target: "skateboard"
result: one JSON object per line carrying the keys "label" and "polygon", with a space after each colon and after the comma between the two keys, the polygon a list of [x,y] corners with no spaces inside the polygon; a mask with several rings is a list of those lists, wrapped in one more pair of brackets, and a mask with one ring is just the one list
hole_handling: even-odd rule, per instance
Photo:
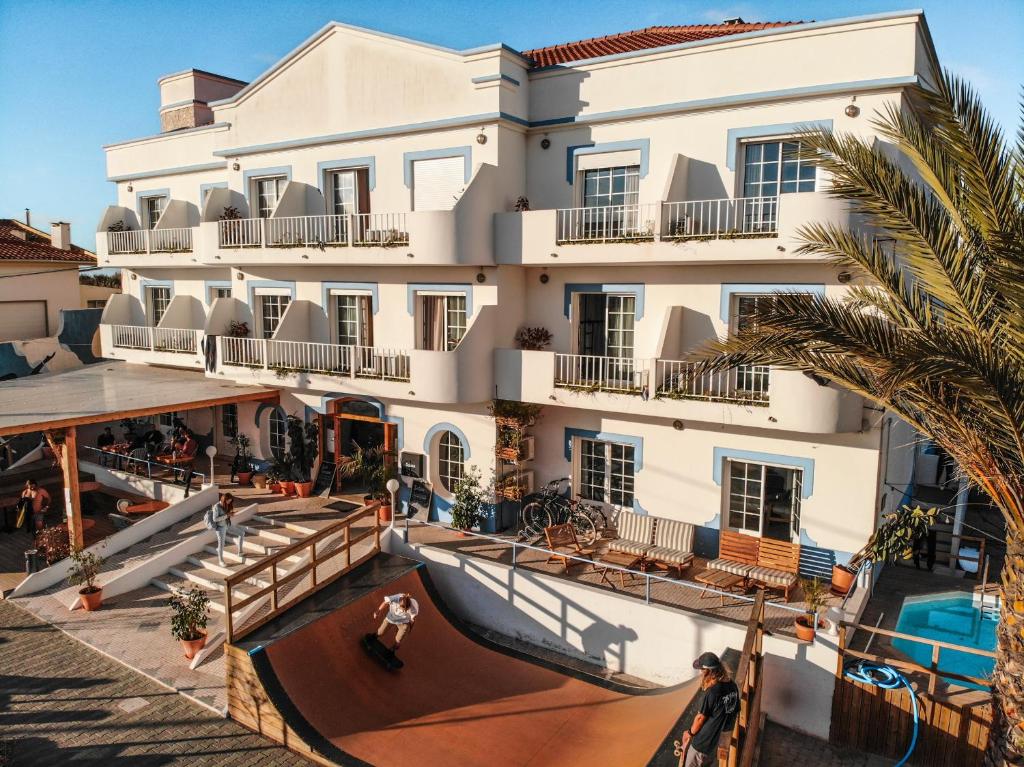
{"label": "skateboard", "polygon": [[389,671],[396,671],[404,666],[403,661],[398,658],[392,651],[381,643],[375,634],[370,633],[363,636],[361,643],[365,650]]}

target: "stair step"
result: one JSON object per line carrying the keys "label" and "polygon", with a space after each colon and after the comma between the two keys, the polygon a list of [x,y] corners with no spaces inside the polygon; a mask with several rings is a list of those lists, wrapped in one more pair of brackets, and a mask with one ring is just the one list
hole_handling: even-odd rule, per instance
{"label": "stair step", "polygon": [[302,539],[305,535],[279,525],[269,524],[254,523],[250,520],[241,526],[247,531],[246,539],[251,535],[267,539],[275,542],[275,545],[290,545],[295,542]]}
{"label": "stair step", "polygon": [[270,526],[282,527],[287,530],[295,532],[305,536],[314,534],[317,530],[301,523],[292,521],[285,517],[269,517],[257,514],[250,518],[250,523],[255,522]]}
{"label": "stair step", "polygon": [[[224,593],[224,575],[208,569],[201,564],[186,561],[168,569],[168,573],[185,580],[196,583],[205,589]],[[262,587],[246,583],[238,583],[233,588],[233,592],[240,597],[250,596]]]}
{"label": "stair step", "polygon": [[[196,585],[194,582],[187,580],[177,578],[169,574],[165,574],[158,578],[154,578],[150,580],[150,585],[170,593],[184,593]],[[202,589],[210,600],[210,609],[223,614],[225,610],[223,603],[222,593],[203,588]]]}

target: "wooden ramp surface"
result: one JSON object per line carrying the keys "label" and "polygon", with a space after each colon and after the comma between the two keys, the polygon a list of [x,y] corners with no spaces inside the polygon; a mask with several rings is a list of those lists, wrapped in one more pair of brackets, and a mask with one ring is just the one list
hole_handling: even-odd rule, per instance
{"label": "wooden ramp surface", "polygon": [[[228,646],[229,710],[235,719],[325,764],[511,767],[584,764],[590,767],[625,767],[673,763],[670,740],[681,733],[677,722],[697,691],[696,683],[651,690],[632,688],[555,666],[492,643],[463,626],[438,597],[422,565],[368,591],[351,602],[251,649]],[[420,616],[399,652],[405,668],[390,673],[369,658],[359,643],[362,636],[376,627],[371,615],[384,596],[409,591],[419,603]]]}

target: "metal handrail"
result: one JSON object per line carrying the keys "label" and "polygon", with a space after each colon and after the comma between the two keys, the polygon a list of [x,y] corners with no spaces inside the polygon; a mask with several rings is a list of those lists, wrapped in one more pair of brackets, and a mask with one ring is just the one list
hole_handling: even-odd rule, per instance
{"label": "metal handrail", "polygon": [[[134,458],[126,454],[115,453],[103,450],[99,448],[87,445],[80,445],[78,449],[91,451],[97,453],[102,456],[133,463],[134,464],[143,464],[147,466],[147,476],[152,479],[152,467],[156,467],[167,470],[174,470],[185,471],[183,469],[160,462],[147,459]],[[206,484],[206,477],[205,473],[193,470],[192,475],[200,479],[201,484]],[[121,469],[113,469],[122,473],[129,473]],[[198,455],[193,458],[199,459]]]}

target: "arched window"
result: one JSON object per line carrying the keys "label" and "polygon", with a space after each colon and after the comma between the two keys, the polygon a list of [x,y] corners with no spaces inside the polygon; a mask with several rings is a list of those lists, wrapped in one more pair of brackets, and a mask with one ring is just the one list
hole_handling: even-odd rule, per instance
{"label": "arched window", "polygon": [[444,490],[451,493],[464,475],[464,449],[459,437],[451,431],[445,431],[439,436],[438,447],[438,477]]}
{"label": "arched window", "polygon": [[269,444],[270,450],[274,458],[280,459],[284,457],[286,449],[286,443],[287,427],[285,418],[277,408],[273,408],[270,412],[269,417]]}

